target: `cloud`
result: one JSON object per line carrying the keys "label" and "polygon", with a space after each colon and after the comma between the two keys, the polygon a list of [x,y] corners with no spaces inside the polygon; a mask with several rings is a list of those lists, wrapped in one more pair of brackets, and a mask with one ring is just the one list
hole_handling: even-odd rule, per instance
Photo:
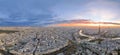
{"label": "cloud", "polygon": [[[120,8],[120,4],[119,3],[120,1],[116,0],[89,0],[91,1],[85,0],[84,1],[83,0],[74,2],[69,1],[69,3],[64,3],[66,4],[62,3],[64,6],[60,5],[61,4],[57,5],[56,4],[56,8],[55,6],[53,11],[57,14],[58,14],[58,17],[56,17],[61,19],[59,20],[67,20],[82,19],[88,19],[96,21],[101,21],[99,20],[104,21],[108,21],[115,20],[119,18],[120,18],[120,10],[119,12]],[[60,11],[61,10],[63,11]]]}
{"label": "cloud", "polygon": [[98,0],[100,1],[96,1],[89,3],[86,5],[89,9],[89,11],[85,12],[92,16],[94,16],[97,17],[95,16],[99,17],[99,19],[107,21],[105,20],[111,20],[116,19],[114,18],[120,18],[120,17],[118,17],[119,15],[119,11],[120,7],[118,6],[120,6],[119,2],[107,0]]}
{"label": "cloud", "polygon": [[0,25],[12,25],[10,26],[19,25],[17,26],[22,25],[34,25],[32,26],[39,25],[44,25],[58,22],[59,21],[79,19],[88,19],[96,21],[99,21],[100,17],[101,19],[102,20],[106,21],[117,20],[119,17],[120,19],[120,13],[119,9],[120,11],[120,6],[119,2],[120,2],[119,0],[58,0],[60,1],[56,0],[18,0],[20,1],[16,0],[0,0]]}
{"label": "cloud", "polygon": [[1,23],[0,24],[1,25],[5,26],[3,25],[9,25],[13,26],[18,24],[18,26],[21,25],[27,25],[31,24],[31,25],[35,23],[46,21],[46,23],[48,19],[49,20],[54,17],[54,15],[51,11],[50,8],[57,2],[54,0],[51,1],[47,0],[19,0],[21,1],[15,0],[9,0],[11,1],[5,0],[0,0],[0,22],[3,22]]}

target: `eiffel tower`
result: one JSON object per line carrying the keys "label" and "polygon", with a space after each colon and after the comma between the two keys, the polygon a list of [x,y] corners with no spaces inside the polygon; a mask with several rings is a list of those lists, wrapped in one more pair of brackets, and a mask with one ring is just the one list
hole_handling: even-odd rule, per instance
{"label": "eiffel tower", "polygon": [[101,26],[99,21],[98,32],[99,35],[101,32]]}

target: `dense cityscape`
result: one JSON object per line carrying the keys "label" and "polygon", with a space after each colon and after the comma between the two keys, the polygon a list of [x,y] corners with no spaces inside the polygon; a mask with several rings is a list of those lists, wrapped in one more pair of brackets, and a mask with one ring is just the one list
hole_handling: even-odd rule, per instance
{"label": "dense cityscape", "polygon": [[[115,34],[114,33],[111,37],[111,35],[107,35],[107,34],[110,34],[110,32],[105,32],[105,33],[100,35],[96,34],[98,30],[96,29],[88,29],[76,27],[46,27],[42,28],[31,28],[19,31],[14,33],[10,33],[6,35],[2,36],[0,36],[4,38],[0,38],[1,39],[0,44],[0,51],[1,55],[3,54],[4,55],[119,55],[120,53],[120,42],[119,38],[120,36]],[[89,32],[92,30],[94,30],[94,32]],[[113,32],[115,32],[114,29]],[[120,33],[118,32],[117,32],[115,33]],[[106,38],[106,34],[107,36]],[[84,31],[81,31],[82,30]],[[113,37],[114,36],[116,37]]]}

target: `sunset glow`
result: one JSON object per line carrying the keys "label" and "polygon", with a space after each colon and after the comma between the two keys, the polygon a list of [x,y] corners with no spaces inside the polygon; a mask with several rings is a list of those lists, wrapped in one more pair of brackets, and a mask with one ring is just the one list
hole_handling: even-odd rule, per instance
{"label": "sunset glow", "polygon": [[100,25],[102,27],[120,27],[120,25],[110,24],[101,24],[97,23],[99,24],[94,24],[90,23],[90,24],[78,23],[64,23],[60,24],[56,24],[52,26],[79,26],[83,27],[81,26],[88,27],[86,26],[94,27],[98,27]]}
{"label": "sunset glow", "polygon": [[117,26],[113,24],[84,24],[87,26],[100,26],[98,25],[103,26]]}

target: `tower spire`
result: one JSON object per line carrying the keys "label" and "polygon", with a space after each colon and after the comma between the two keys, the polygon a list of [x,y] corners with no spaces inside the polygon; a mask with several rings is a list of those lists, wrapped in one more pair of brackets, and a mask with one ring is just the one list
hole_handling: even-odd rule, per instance
{"label": "tower spire", "polygon": [[99,21],[98,33],[99,35],[101,31],[101,26]]}

